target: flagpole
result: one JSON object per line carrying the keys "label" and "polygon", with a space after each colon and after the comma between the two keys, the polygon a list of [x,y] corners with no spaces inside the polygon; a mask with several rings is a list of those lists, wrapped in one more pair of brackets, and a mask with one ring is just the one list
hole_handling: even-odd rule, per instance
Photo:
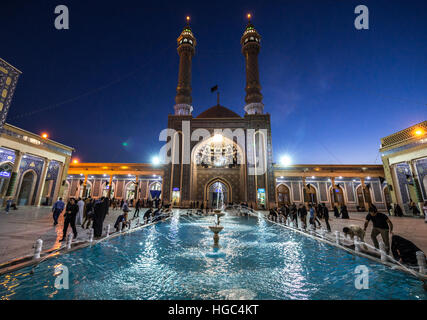
{"label": "flagpole", "polygon": [[218,90],[217,95],[217,105],[220,105],[220,94]]}

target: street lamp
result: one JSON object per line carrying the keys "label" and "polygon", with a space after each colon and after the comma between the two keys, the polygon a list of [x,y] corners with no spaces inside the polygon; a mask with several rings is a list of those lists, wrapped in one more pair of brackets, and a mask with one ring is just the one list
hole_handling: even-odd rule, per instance
{"label": "street lamp", "polygon": [[291,158],[287,155],[283,155],[280,159],[280,162],[282,166],[289,166],[292,162]]}
{"label": "street lamp", "polygon": [[41,137],[44,139],[48,139],[48,134],[44,132],[44,133],[41,134]]}
{"label": "street lamp", "polygon": [[160,160],[158,156],[154,156],[152,159],[152,163],[153,165],[157,165],[160,164]]}

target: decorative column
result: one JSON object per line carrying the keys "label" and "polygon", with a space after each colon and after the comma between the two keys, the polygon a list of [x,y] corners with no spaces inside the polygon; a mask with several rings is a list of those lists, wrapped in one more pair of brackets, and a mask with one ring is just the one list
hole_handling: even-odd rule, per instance
{"label": "decorative column", "polygon": [[21,151],[16,150],[15,153],[15,161],[14,161],[12,173],[10,178],[8,188],[6,192],[6,197],[13,197],[15,193],[16,179],[17,181],[20,166],[23,154]]}
{"label": "decorative column", "polygon": [[44,158],[44,164],[42,173],[40,179],[38,189],[37,191],[35,204],[36,206],[40,206],[41,199],[43,194],[44,187],[45,185],[48,168],[50,161],[50,159]]}
{"label": "decorative column", "polygon": [[303,201],[301,201],[305,204],[303,205],[308,205],[308,203],[306,203],[304,195],[304,190],[306,191],[305,194],[307,194],[307,190],[308,191],[306,187],[306,177],[304,176],[302,176],[303,186],[303,191],[302,189],[303,193],[302,191]]}
{"label": "decorative column", "polygon": [[369,211],[369,203],[367,203],[365,194],[366,190],[366,187],[365,182],[363,176],[361,179],[360,177],[361,183],[362,193],[365,209],[367,211]]}
{"label": "decorative column", "polygon": [[109,179],[109,186],[107,196],[110,200],[111,197],[112,183],[113,176],[114,175],[110,174]]}
{"label": "decorative column", "polygon": [[139,176],[135,175],[135,191],[134,198],[136,202],[138,199],[138,188],[139,184],[138,177]]}
{"label": "decorative column", "polygon": [[330,180],[331,178],[332,188],[332,194],[330,191],[331,202],[332,208],[334,207],[335,203],[335,177],[331,177]]}
{"label": "decorative column", "polygon": [[84,198],[86,193],[87,187],[88,174],[85,174],[84,177],[83,187],[83,191],[81,197]]}
{"label": "decorative column", "polygon": [[191,115],[193,109],[192,104],[192,98],[191,94],[192,90],[191,86],[192,70],[192,58],[195,53],[196,40],[189,25],[189,17],[187,17],[187,23],[177,40],[178,49],[177,50],[180,58],[179,65],[178,83],[176,91],[177,93],[175,99],[176,103],[174,107],[175,111],[175,115]]}
{"label": "decorative column", "polygon": [[242,52],[245,58],[246,68],[246,88],[245,86],[246,95],[245,100],[246,104],[244,110],[249,114],[263,114],[263,110],[264,106],[262,102],[263,97],[261,93],[261,87],[259,77],[258,60],[258,56],[260,49],[260,45],[261,37],[250,21],[251,16],[249,13],[248,18],[248,22],[240,42],[242,47]]}
{"label": "decorative column", "polygon": [[62,184],[62,179],[65,165],[61,163],[59,166],[58,173],[56,180],[54,194],[53,192],[52,201],[50,202],[55,203],[57,200],[57,198],[64,196],[59,194]]}

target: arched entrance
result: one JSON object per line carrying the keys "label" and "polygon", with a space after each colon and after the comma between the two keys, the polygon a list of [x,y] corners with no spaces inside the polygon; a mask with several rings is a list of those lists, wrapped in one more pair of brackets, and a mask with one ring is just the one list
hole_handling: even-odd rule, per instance
{"label": "arched entrance", "polygon": [[358,205],[361,209],[365,210],[365,204],[369,204],[368,205],[371,203],[371,199],[369,187],[369,184],[367,184],[366,186],[365,184],[365,189],[363,193],[363,189],[361,185],[358,186],[356,190]]}
{"label": "arched entrance", "polygon": [[[160,182],[156,181],[156,182],[151,183],[149,187],[149,197],[153,200],[157,198],[160,199],[161,197],[161,191],[162,187]],[[177,199],[176,197],[174,200],[174,204],[177,204],[175,203],[179,202],[179,195]]]}
{"label": "arched entrance", "polygon": [[277,191],[278,205],[281,206],[282,206],[286,204],[290,204],[290,192],[288,187],[282,184],[281,184],[277,187]]}
{"label": "arched entrance", "polygon": [[69,181],[65,181],[65,187],[63,192],[62,197],[65,203],[67,200],[69,195],[70,189],[70,185]]}
{"label": "arched entrance", "polygon": [[228,184],[220,180],[216,180],[207,185],[205,199],[207,202],[207,208],[222,208],[227,205],[230,200],[230,192]]}
{"label": "arched entrance", "polygon": [[0,165],[0,195],[4,195],[6,193],[12,171],[12,166],[13,164],[9,162],[7,162]]}
{"label": "arched entrance", "polygon": [[18,205],[29,205],[31,204],[31,200],[34,190],[36,180],[36,176],[35,172],[31,170],[32,171],[28,171],[23,175],[18,196]]}
{"label": "arched entrance", "polygon": [[332,205],[338,204],[341,206],[345,204],[344,198],[344,194],[343,189],[339,186],[334,187],[336,188],[331,187],[330,192],[330,197]]}
{"label": "arched entrance", "polygon": [[85,192],[86,193],[82,195],[82,198],[89,198],[87,197],[91,196],[92,192],[92,182],[88,181],[87,182]]}
{"label": "arched entrance", "polygon": [[126,187],[125,196],[125,200],[130,200],[135,198],[135,184],[133,182],[129,182]]}
{"label": "arched entrance", "polygon": [[307,187],[303,189],[304,197],[304,202],[308,203],[317,204],[317,194],[316,190],[312,185],[308,185]]}

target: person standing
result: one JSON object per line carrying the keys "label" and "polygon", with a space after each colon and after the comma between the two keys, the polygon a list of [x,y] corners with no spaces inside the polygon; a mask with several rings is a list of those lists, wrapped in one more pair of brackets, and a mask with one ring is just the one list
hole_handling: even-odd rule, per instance
{"label": "person standing", "polygon": [[338,209],[336,205],[333,206],[334,216],[337,218],[339,218],[340,215]]}
{"label": "person standing", "polygon": [[378,234],[381,234],[385,247],[386,254],[388,254],[390,250],[389,238],[392,233],[393,225],[389,218],[385,214],[378,212],[375,208],[371,206],[365,220],[364,229],[365,233],[370,220],[371,222],[372,220],[373,226],[371,234],[371,238],[374,244],[375,248],[379,249],[379,244],[377,238]]}
{"label": "person standing", "polygon": [[94,204],[93,226],[94,232],[94,237],[98,238],[101,237],[102,233],[102,225],[105,208],[104,210],[105,201],[104,203],[104,197],[101,197],[101,199],[96,200]]}
{"label": "person standing", "polygon": [[409,205],[409,209],[412,210],[413,215],[415,216],[419,216],[420,214],[420,212],[417,206],[414,201],[411,200]]}
{"label": "person standing", "polygon": [[325,204],[326,203],[322,203],[321,211],[327,227],[328,232],[331,232],[331,228],[329,224],[329,213],[328,209]]}
{"label": "person standing", "polygon": [[13,201],[11,200],[13,199],[9,198],[8,199],[6,202],[6,209],[5,207],[6,214],[8,214]]}
{"label": "person standing", "polygon": [[71,225],[72,231],[74,235],[73,239],[76,239],[77,235],[76,224],[75,225],[76,220],[76,216],[79,210],[79,208],[77,204],[76,203],[74,198],[71,198],[67,204],[64,217],[65,217],[64,224],[63,232],[63,236],[60,242],[64,241],[66,238],[67,230],[69,225]]}
{"label": "person standing", "polygon": [[400,217],[404,216],[403,215],[403,212],[399,204],[395,203],[397,204],[394,204],[394,215]]}
{"label": "person standing", "polygon": [[349,216],[348,211],[346,205],[342,205],[341,208],[341,218],[344,219],[349,219]]}
{"label": "person standing", "polygon": [[78,225],[82,225],[83,220],[83,216],[85,204],[83,200],[80,197],[79,200],[77,203],[79,209],[78,214],[76,220],[76,224]]}
{"label": "person standing", "polygon": [[94,201],[90,196],[87,200],[85,207],[85,213],[84,220],[82,226],[83,229],[85,229],[85,222],[86,224],[86,229],[88,229],[90,224],[93,219],[93,214],[94,216],[93,209]]}
{"label": "person standing", "polygon": [[54,204],[52,208],[54,224],[54,226],[58,224],[58,219],[61,213],[64,209],[65,205],[61,198],[59,198]]}
{"label": "person standing", "polygon": [[292,221],[293,221],[294,227],[298,228],[298,218],[297,209],[295,203],[292,203],[291,207],[290,208],[290,213]]}
{"label": "person standing", "polygon": [[140,200],[138,198],[138,200],[135,205],[135,210],[133,218],[139,217],[139,212],[141,204]]}
{"label": "person standing", "polygon": [[298,214],[300,218],[302,225],[303,229],[306,229],[307,225],[307,210],[305,206],[306,205],[300,204],[298,211]]}

